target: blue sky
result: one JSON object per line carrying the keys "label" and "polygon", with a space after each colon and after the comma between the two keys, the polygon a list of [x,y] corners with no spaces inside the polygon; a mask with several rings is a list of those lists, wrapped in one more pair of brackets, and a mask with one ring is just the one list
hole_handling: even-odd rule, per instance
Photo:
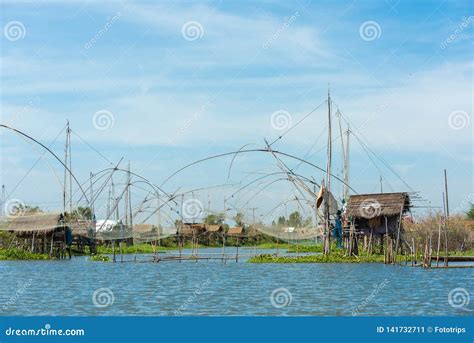
{"label": "blue sky", "polygon": [[[274,111],[286,111],[294,124],[325,100],[329,83],[334,101],[353,126],[407,183],[434,206],[441,206],[443,168],[449,169],[451,210],[457,212],[465,211],[473,197],[473,171],[472,76],[474,11],[471,1],[388,1],[280,1],[238,2],[223,1],[195,2],[107,1],[1,2],[1,122],[25,131],[47,144],[51,143],[69,118],[72,130],[112,161],[129,160],[133,169],[159,185],[173,171],[194,160],[215,154],[236,150],[249,143],[262,148],[264,138],[271,141],[283,133],[270,124]],[[189,169],[173,178],[163,187],[170,192],[228,183],[238,184],[251,173],[277,171],[274,160],[265,154],[248,154],[237,159],[231,178],[227,179],[228,159],[217,160]],[[10,196],[52,211],[60,207],[62,169],[50,158],[45,156]],[[274,145],[276,149],[303,157],[320,166],[325,167],[325,138],[315,141],[326,125],[326,110],[323,106]],[[384,191],[405,191],[410,189],[379,161],[375,167],[355,138],[351,138],[351,185],[360,193],[378,192],[380,172],[384,175]],[[41,152],[13,134],[2,134],[1,181],[11,191],[36,160]],[[88,174],[107,167],[109,163],[73,135],[73,168],[79,179],[86,180]],[[252,199],[242,208],[259,207],[259,216],[292,193],[292,184],[277,182]],[[198,192],[194,195],[215,208],[238,186],[229,186],[218,191]],[[93,119],[97,111],[104,111],[113,118],[113,125],[98,131]],[[315,169],[299,167],[302,174],[320,181],[323,175]],[[341,175],[340,143],[335,141],[335,173]],[[51,145],[61,156],[64,136]],[[20,32],[10,31],[15,24]]]}

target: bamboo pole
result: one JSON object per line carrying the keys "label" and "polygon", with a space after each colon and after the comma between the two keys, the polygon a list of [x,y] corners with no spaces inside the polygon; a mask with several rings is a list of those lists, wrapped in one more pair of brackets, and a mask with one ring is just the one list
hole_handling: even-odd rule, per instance
{"label": "bamboo pole", "polygon": [[225,254],[225,233],[223,230],[222,239],[222,262],[224,262]]}
{"label": "bamboo pole", "polygon": [[51,235],[50,250],[50,257],[52,257],[53,253],[53,247],[54,235],[54,231]]}
{"label": "bamboo pole", "polygon": [[395,255],[393,260],[393,264],[395,264],[397,259],[398,249],[399,248],[400,232],[402,223],[402,219],[404,203],[403,205],[402,203],[401,207],[399,219],[397,231],[397,235],[395,251]]}
{"label": "bamboo pole", "polygon": [[276,255],[278,258],[279,252],[279,236],[277,233],[276,248]]}
{"label": "bamboo pole", "polygon": [[372,255],[372,251],[373,239],[373,230],[371,230],[370,233],[368,247],[368,252],[367,250],[368,254],[366,255]]}
{"label": "bamboo pole", "polygon": [[31,252],[34,253],[35,236],[35,232],[33,232],[32,241],[31,248]]}
{"label": "bamboo pole", "polygon": [[237,243],[236,258],[236,263],[238,262],[239,250],[239,237],[237,237]]}
{"label": "bamboo pole", "polygon": [[436,266],[439,267],[439,259],[440,251],[441,229],[441,220],[438,218],[439,219],[438,224],[438,240],[437,249],[436,262]]}

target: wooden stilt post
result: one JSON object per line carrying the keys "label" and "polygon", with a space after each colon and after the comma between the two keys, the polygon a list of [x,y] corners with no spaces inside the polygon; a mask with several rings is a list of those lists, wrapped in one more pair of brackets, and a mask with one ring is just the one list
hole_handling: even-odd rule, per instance
{"label": "wooden stilt post", "polygon": [[279,252],[279,236],[277,233],[276,248],[277,252],[276,250],[276,255],[278,258]]}
{"label": "wooden stilt post", "polygon": [[237,243],[236,258],[236,262],[238,262],[239,250],[239,237],[237,237]]}
{"label": "wooden stilt post", "polygon": [[53,255],[53,249],[54,235],[54,231],[51,235],[50,250],[50,254],[49,254],[51,258]]}
{"label": "wooden stilt post", "polygon": [[31,252],[34,253],[35,239],[35,232],[33,232],[32,241],[31,248]]}
{"label": "wooden stilt post", "polygon": [[446,268],[448,265],[448,238],[449,218],[449,204],[448,193],[447,172],[445,168],[444,170],[445,191],[445,195],[443,199],[444,206],[445,212],[445,222],[444,220],[445,228],[445,259],[444,264]]}
{"label": "wooden stilt post", "polygon": [[396,263],[398,251],[400,238],[400,231],[401,229],[403,212],[404,204],[402,204],[401,207],[399,219],[397,231],[397,236],[396,240],[395,253],[393,260],[393,264],[395,264]]}
{"label": "wooden stilt post", "polygon": [[432,235],[430,231],[429,242],[429,254],[428,263],[430,268],[431,268],[432,252]]}
{"label": "wooden stilt post", "polygon": [[372,255],[373,251],[373,231],[372,228],[370,232],[369,243],[369,254]]}
{"label": "wooden stilt post", "polygon": [[436,262],[436,266],[439,267],[439,260],[441,237],[441,221],[439,217],[438,219],[438,240],[437,247]]}

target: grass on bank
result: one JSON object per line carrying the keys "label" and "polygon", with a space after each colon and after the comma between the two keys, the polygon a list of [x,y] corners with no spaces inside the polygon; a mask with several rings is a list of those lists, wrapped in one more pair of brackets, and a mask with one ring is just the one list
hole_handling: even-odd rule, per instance
{"label": "grass on bank", "polygon": [[93,255],[90,257],[90,261],[107,262],[111,261],[110,260],[110,257],[106,255]]}
{"label": "grass on bank", "polygon": [[0,248],[0,260],[50,260],[51,258],[48,254],[32,253],[28,251],[20,249],[14,248],[4,249]]}
{"label": "grass on bank", "polygon": [[[153,247],[151,244],[141,243],[142,244],[137,244],[129,246],[122,244],[121,250],[119,244],[115,244],[115,253],[118,254],[122,253],[123,254],[130,254],[141,253],[139,254],[148,253],[154,253],[154,251],[163,251],[173,249],[178,249],[176,248],[172,248],[168,247],[158,246]],[[112,246],[97,246],[97,255],[104,254],[113,254],[113,250]]]}
{"label": "grass on bank", "polygon": [[344,256],[343,252],[337,251],[338,252],[333,252],[328,255],[319,254],[317,255],[295,256],[278,256],[267,254],[260,255],[249,259],[248,262],[253,263],[380,263],[384,261],[384,255],[362,255],[357,257],[351,256]]}
{"label": "grass on bank", "polygon": [[[265,254],[251,258],[248,262],[259,263],[362,263],[383,262],[384,257],[383,254],[375,254],[368,256],[366,252],[361,251],[358,258],[345,256],[342,251],[337,249],[333,246],[331,255],[324,255],[320,254],[304,256],[277,256],[269,254]],[[0,248],[0,260],[54,260],[56,257],[51,257],[47,254],[34,253],[18,248]],[[315,245],[298,245],[283,243],[278,244],[271,242],[266,242],[254,246],[258,249],[276,249],[277,247],[283,251],[286,250],[291,253],[322,253],[323,248],[321,244]],[[156,246],[154,247],[150,244],[143,243],[130,246],[122,245],[122,254],[152,254],[155,250],[161,253],[168,250],[177,250],[178,246]],[[89,260],[106,262],[112,259],[108,255],[112,255],[113,251],[112,246],[97,246],[97,254],[91,256]],[[464,251],[449,251],[448,256],[474,256],[474,248]],[[221,246],[213,246],[199,245],[200,249],[212,247],[216,248]],[[120,254],[120,249],[117,243],[115,249],[116,255]],[[399,255],[397,261],[405,261],[405,256]],[[419,262],[422,258],[421,252],[417,252],[417,259]],[[182,248],[187,249],[192,248],[191,244],[187,244]],[[440,258],[444,258],[444,251],[440,251]],[[240,246],[250,249],[253,245]],[[436,252],[433,250],[432,256],[436,257]],[[411,261],[411,256],[407,255],[408,261]],[[375,247],[374,251],[378,251],[379,247]],[[87,250],[83,255],[89,255]],[[78,255],[75,251],[73,255]]]}

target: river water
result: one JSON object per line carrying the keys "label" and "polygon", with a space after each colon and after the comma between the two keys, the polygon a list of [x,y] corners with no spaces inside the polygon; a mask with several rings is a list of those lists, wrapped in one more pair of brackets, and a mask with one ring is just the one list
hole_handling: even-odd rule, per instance
{"label": "river water", "polygon": [[[245,257],[225,263],[217,260],[193,262],[163,261],[159,263],[145,263],[151,256],[139,255],[137,264],[133,255],[124,255],[124,263],[106,263],[89,261],[87,257],[75,257],[71,260],[55,261],[0,261],[0,315],[172,315],[225,315],[349,316],[353,315],[386,316],[412,315],[419,316],[468,316],[473,314],[474,308],[469,296],[473,293],[474,269],[427,269],[377,264],[254,264],[245,262]],[[200,255],[218,256],[220,249],[202,249]],[[240,253],[253,253],[252,249],[241,249]],[[233,253],[228,247],[227,254]]]}

